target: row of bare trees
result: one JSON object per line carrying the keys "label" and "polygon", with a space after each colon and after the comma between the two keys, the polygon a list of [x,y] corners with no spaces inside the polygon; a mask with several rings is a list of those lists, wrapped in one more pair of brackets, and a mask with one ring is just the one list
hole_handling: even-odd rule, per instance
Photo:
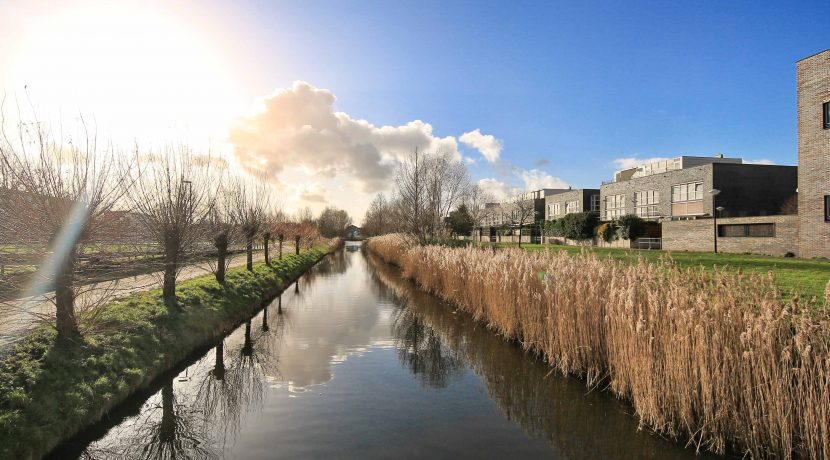
{"label": "row of bare trees", "polygon": [[[0,264],[35,267],[33,276],[3,279],[4,285],[21,279],[21,283],[2,305],[0,316],[34,313],[51,319],[51,315],[32,305],[47,302],[53,304],[58,339],[65,343],[78,343],[82,337],[76,312],[83,310],[88,317],[113,297],[104,284],[92,282],[104,278],[118,278],[117,271],[140,264],[148,271],[158,270],[165,303],[176,309],[176,280],[183,268],[197,260],[209,262],[218,282],[224,283],[231,249],[242,245],[246,253],[248,270],[252,270],[255,245],[264,248],[266,264],[271,262],[269,247],[278,240],[280,258],[284,241],[310,245],[319,234],[313,219],[289,218],[276,206],[273,189],[264,178],[231,173],[226,162],[209,154],[199,154],[184,146],[168,146],[155,151],[121,151],[109,143],[99,143],[95,134],[85,130],[75,137],[62,138],[40,123],[19,124],[9,130],[3,122],[0,145]],[[20,301],[21,296],[40,300]]]}
{"label": "row of bare trees", "polygon": [[488,193],[472,182],[464,164],[450,155],[441,153],[424,153],[415,148],[399,165],[395,174],[395,188],[389,200],[381,193],[373,200],[364,218],[363,227],[364,233],[371,235],[399,232],[410,234],[421,242],[434,238],[441,238],[449,233],[446,220],[450,213],[463,204],[468,211],[475,227],[480,226],[485,216],[485,203],[492,200]]}

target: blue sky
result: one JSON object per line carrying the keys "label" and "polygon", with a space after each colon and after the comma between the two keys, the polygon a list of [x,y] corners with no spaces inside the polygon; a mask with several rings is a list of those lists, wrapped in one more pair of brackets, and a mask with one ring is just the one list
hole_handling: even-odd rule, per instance
{"label": "blue sky", "polygon": [[338,96],[337,110],[381,124],[401,124],[416,118],[430,122],[438,134],[455,134],[478,128],[504,141],[503,158],[525,169],[547,159],[546,171],[576,185],[591,185],[610,176],[615,158],[719,153],[792,165],[796,162],[795,60],[830,47],[830,2],[711,2],[570,2],[564,5],[545,2],[423,2],[304,2],[300,4],[257,7],[253,25],[261,43],[275,43],[292,66],[282,66],[279,59],[262,63],[264,85],[284,86],[297,78],[331,90]]}
{"label": "blue sky", "polygon": [[[198,24],[201,36],[209,38],[212,50],[234,74],[235,96],[246,104],[290,87],[298,80],[335,95],[334,109],[354,120],[366,120],[376,126],[403,126],[417,119],[429,124],[436,139],[476,130],[496,138],[502,145],[499,162],[488,162],[472,148],[458,141],[459,153],[476,162],[469,167],[476,180],[490,178],[508,186],[524,187],[521,173],[533,170],[574,186],[595,186],[611,177],[618,159],[722,154],[783,164],[796,163],[795,61],[830,47],[830,1],[813,2],[709,1],[680,2],[428,2],[367,1],[235,2],[154,3],[156,9],[169,10],[182,22]],[[320,200],[311,202],[339,204],[331,190],[344,187],[355,167],[326,169],[326,181],[318,182]],[[358,215],[378,187],[363,187],[352,212]],[[276,171],[290,185],[284,168]]]}

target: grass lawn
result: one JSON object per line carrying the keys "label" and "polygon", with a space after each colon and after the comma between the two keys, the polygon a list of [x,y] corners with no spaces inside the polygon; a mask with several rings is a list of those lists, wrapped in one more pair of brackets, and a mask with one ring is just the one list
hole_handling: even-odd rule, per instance
{"label": "grass lawn", "polygon": [[[614,248],[602,248],[591,247],[586,248],[601,257],[610,257],[617,260],[635,261],[641,258],[647,261],[656,261],[663,257],[670,255],[678,266],[696,268],[701,266],[708,270],[714,266],[738,269],[748,272],[765,274],[772,272],[786,298],[793,295],[824,297],[825,288],[830,278],[830,260],[822,259],[803,259],[754,255],[699,252],[676,252]],[[535,251],[543,250],[564,251],[573,254],[579,253],[584,247],[534,244],[522,244],[523,249]],[[496,243],[497,247],[518,246],[514,243]]]}

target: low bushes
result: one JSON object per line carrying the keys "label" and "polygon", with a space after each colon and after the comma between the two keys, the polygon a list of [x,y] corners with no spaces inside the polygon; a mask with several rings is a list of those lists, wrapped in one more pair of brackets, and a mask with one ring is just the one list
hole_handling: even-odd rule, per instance
{"label": "low bushes", "polygon": [[86,332],[84,345],[72,350],[55,347],[55,332],[47,327],[35,330],[0,362],[0,458],[29,458],[42,456],[62,441],[98,420],[112,407],[190,354],[193,350],[212,341],[256,311],[264,300],[270,299],[319,260],[330,248],[318,247],[296,255],[287,255],[281,260],[273,260],[271,267],[260,262],[251,273],[242,267],[228,271],[225,284],[220,284],[210,275],[182,282],[176,292],[178,308],[166,308],[159,290],[140,293],[115,301],[104,310],[96,324],[97,330]]}
{"label": "low bushes", "polygon": [[591,386],[606,384],[617,396],[630,400],[643,425],[671,437],[688,439],[694,446],[723,454],[728,447],[755,457],[806,458],[830,458],[830,331],[830,313],[813,302],[796,299],[785,303],[771,276],[748,275],[717,270],[711,271],[678,269],[670,262],[625,264],[584,252],[579,255],[506,249],[494,252],[473,248],[455,249],[432,246],[399,245],[396,237],[371,238],[367,249],[402,267],[404,275],[484,322],[500,334],[518,340],[527,350],[541,354],[555,369],[584,377]]}

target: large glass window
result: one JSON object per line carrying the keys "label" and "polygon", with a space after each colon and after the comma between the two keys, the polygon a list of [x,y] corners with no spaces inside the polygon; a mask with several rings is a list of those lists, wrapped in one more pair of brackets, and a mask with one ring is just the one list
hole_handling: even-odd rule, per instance
{"label": "large glass window", "polygon": [[639,217],[646,218],[658,217],[659,216],[657,204],[659,204],[660,198],[659,190],[643,190],[635,192],[636,204],[636,212]]}
{"label": "large glass window", "polygon": [[598,195],[591,195],[591,211],[598,212],[600,209],[600,196]]}
{"label": "large glass window", "polygon": [[685,184],[673,185],[672,188],[672,203],[691,201],[703,199],[703,186],[702,182],[694,182]]}
{"label": "large glass window", "polygon": [[612,220],[625,215],[625,194],[618,194],[616,195],[609,195],[605,197],[605,220]]}
{"label": "large glass window", "polygon": [[692,182],[690,183],[680,184],[672,186],[672,216],[695,215],[700,215],[704,214],[703,197],[703,182]]}
{"label": "large glass window", "polygon": [[575,213],[576,213],[580,212],[579,205],[579,201],[570,201],[566,202],[566,214]]}

